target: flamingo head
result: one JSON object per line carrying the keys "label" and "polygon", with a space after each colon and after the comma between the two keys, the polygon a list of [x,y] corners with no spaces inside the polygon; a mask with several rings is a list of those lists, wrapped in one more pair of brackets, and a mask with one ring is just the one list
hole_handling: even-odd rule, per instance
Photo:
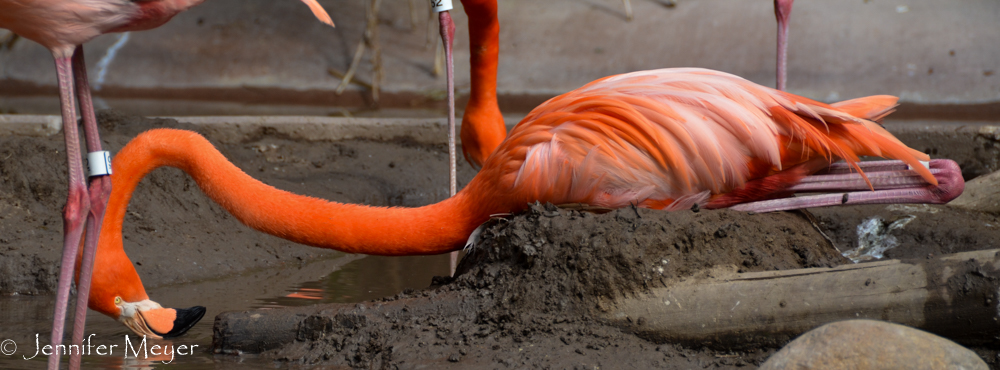
{"label": "flamingo head", "polygon": [[115,297],[114,304],[118,313],[117,320],[137,334],[153,338],[168,338],[182,335],[197,323],[204,316],[206,309],[201,306],[197,306],[185,309],[165,308],[158,303],[148,299],[135,302],[128,302],[119,297]]}
{"label": "flamingo head", "polygon": [[204,307],[198,306],[185,309],[165,308],[158,303],[149,299],[136,271],[130,267],[131,263],[120,247],[105,246],[99,249],[94,271],[102,272],[93,274],[89,296],[88,307],[122,323],[137,334],[157,338],[167,338],[182,335],[201,319],[206,311]]}

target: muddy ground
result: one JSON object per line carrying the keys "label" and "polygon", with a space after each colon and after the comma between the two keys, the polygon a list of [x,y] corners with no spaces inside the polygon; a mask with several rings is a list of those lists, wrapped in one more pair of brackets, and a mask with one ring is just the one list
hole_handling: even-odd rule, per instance
{"label": "muddy ground", "polygon": [[[147,287],[201,280],[256,268],[288,264],[339,253],[300,245],[253,231],[242,225],[204,195],[193,181],[178,169],[162,168],[152,173],[139,184],[130,204],[123,231],[125,247]],[[447,174],[447,147],[419,145],[406,138],[386,143],[359,140],[339,142],[294,142],[262,131],[245,136],[242,142],[231,144],[216,143],[221,152],[252,176],[278,188],[337,201],[387,206],[416,206],[434,202],[447,197],[447,177],[434,174]],[[64,146],[62,134],[44,138],[15,136],[0,138],[0,294],[50,294],[55,287],[62,244],[62,208],[65,203],[66,176]],[[199,127],[170,120],[142,119],[104,110],[98,115],[105,149],[115,153],[138,133],[157,127],[174,127],[198,131]],[[459,171],[460,186],[465,184],[475,173],[463,162]]]}
{"label": "muddy ground", "polygon": [[[710,268],[734,266],[741,272],[832,266],[851,262],[840,254],[859,245],[858,224],[882,224],[885,231],[860,238],[897,246],[885,252],[888,258],[925,259],[937,255],[995,247],[1000,233],[998,216],[939,206],[865,206],[753,215],[734,211],[662,212],[629,208],[598,215],[537,205],[524,214],[496,222],[461,266],[456,279],[438,278],[431,288],[355,305],[312,308],[287,345],[266,349],[263,358],[298,363],[374,368],[452,367],[471,368],[754,368],[777,350],[774,344],[735,351],[692,343],[659,343],[594,318],[614,300],[710,273]],[[249,230],[201,194],[195,183],[176,169],[157,170],[140,184],[125,222],[125,246],[147,286],[201,280],[257,267],[296,263],[334,253],[301,246]],[[295,142],[260,131],[235,144],[219,144],[221,151],[252,176],[282,189],[343,202],[412,206],[434,202],[446,196],[446,148],[419,144],[401,137],[393,141]],[[60,214],[65,186],[61,136],[45,138],[3,137],[0,145],[0,294],[50,294],[55,284],[62,223]],[[100,118],[106,145],[115,152],[133,135],[152,127],[191,127],[167,120],[145,120],[104,111]],[[997,352],[990,348],[974,349],[997,369]],[[474,172],[462,164],[459,183],[467,182]]]}
{"label": "muddy ground", "polygon": [[[439,278],[430,289],[403,293],[383,300],[353,305],[333,305],[298,311],[301,322],[282,336],[287,345],[264,344],[262,357],[295,363],[335,365],[362,368],[543,368],[562,369],[621,368],[755,368],[791,338],[776,338],[756,347],[728,348],[713,337],[697,343],[663,343],[656,338],[633,334],[628,327],[615,326],[601,319],[619,298],[634,296],[687,279],[705,277],[716,267],[734,266],[741,272],[834,266],[851,262],[838,251],[857,245],[856,227],[845,231],[845,226],[876,215],[888,222],[916,216],[907,227],[878,234],[898,244],[885,255],[905,259],[925,259],[929,256],[994,247],[997,235],[996,217],[935,206],[910,208],[876,206],[819,212],[814,216],[798,212],[750,215],[729,210],[672,213],[630,208],[597,215],[536,204],[524,214],[499,222],[487,231],[481,244],[462,262],[457,278]],[[229,326],[249,324],[241,312],[217,320],[215,346],[224,352],[251,331]],[[973,348],[997,369],[995,348]]]}

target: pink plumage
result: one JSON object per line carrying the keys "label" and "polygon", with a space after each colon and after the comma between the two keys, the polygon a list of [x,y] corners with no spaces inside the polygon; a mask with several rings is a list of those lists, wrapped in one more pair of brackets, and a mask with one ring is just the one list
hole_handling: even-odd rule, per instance
{"label": "pink plumage", "polygon": [[[500,161],[504,170],[499,186],[522,194],[525,199],[546,199],[556,203],[582,203],[611,208],[634,204],[670,209],[688,208],[696,202],[705,207],[711,199],[744,186],[753,180],[775,175],[798,165],[809,164],[808,174],[838,159],[857,162],[859,156],[872,155],[901,160],[911,165],[931,184],[937,183],[931,173],[918,163],[929,159],[926,155],[906,147],[880,126],[864,117],[856,117],[836,107],[758,85],[733,75],[710,70],[689,68],[643,71],[607,77],[545,102],[534,110],[510,132],[510,136],[486,162]],[[872,97],[855,101],[848,108],[856,110],[866,101],[882,105],[866,108],[873,117],[879,117],[895,105],[895,97]]]}

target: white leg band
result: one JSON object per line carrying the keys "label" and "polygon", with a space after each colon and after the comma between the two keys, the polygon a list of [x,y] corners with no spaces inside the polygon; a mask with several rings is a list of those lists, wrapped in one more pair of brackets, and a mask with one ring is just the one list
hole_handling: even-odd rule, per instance
{"label": "white leg band", "polygon": [[97,152],[91,152],[87,154],[89,175],[91,177],[109,175],[112,173],[110,157],[110,151],[99,151]]}
{"label": "white leg band", "polygon": [[451,10],[453,9],[452,0],[430,0],[431,5],[433,11],[438,13]]}

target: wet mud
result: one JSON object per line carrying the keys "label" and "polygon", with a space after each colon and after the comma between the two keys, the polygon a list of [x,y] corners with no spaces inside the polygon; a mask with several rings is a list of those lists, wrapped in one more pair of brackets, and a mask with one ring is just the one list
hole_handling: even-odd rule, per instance
{"label": "wet mud", "polygon": [[[957,252],[995,248],[1000,237],[999,216],[943,206],[858,206],[756,215],[726,210],[666,212],[628,208],[597,214],[537,204],[521,214],[493,221],[460,265],[456,278],[437,277],[427,289],[406,291],[383,299],[361,303],[254,312],[285,317],[270,333],[253,333],[255,327],[238,322],[250,313],[224,313],[216,322],[215,350],[223,357],[238,353],[284,364],[313,364],[365,368],[715,368],[755,368],[780,348],[774,344],[731,350],[694,343],[668,343],[601,319],[614,308],[615,301],[688,280],[709,277],[718,271],[757,272],[853,264],[844,254],[864,245],[881,247],[881,251],[860,250],[848,255],[920,260]],[[125,247],[147,285],[192,281],[258,267],[292,264],[337,253],[292,244],[245,228],[204,196],[193,182],[177,169],[159,169],[140,184],[126,220]],[[447,197],[446,164],[447,153],[443,147],[423,145],[401,138],[394,141],[298,142],[261,132],[236,143],[217,143],[223,153],[252,176],[282,189],[338,201],[382,205],[418,206]],[[61,211],[65,186],[61,138],[0,137],[0,158],[22,157],[0,163],[0,294],[50,294],[54,285],[61,239]],[[105,112],[101,117],[107,146],[116,151],[132,136],[151,127],[190,127],[166,120],[147,120]],[[995,284],[993,272],[970,268],[954,278],[954,284]],[[988,344],[972,348],[996,369],[998,353]],[[459,183],[466,183],[475,172],[462,164]],[[237,341],[254,336],[260,339],[251,346]]]}

